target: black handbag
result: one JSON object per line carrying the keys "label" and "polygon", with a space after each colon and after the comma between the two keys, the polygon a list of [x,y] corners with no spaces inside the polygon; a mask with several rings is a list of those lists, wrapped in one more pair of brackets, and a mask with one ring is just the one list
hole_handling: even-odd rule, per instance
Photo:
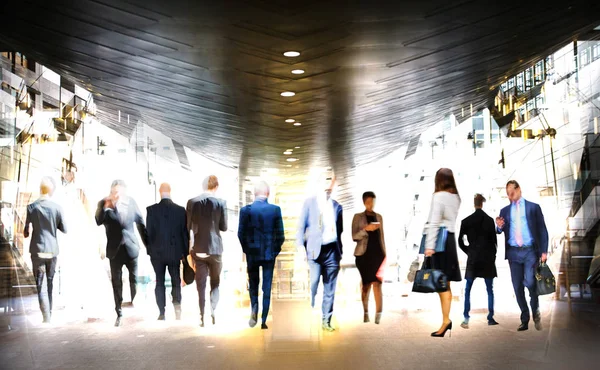
{"label": "black handbag", "polygon": [[448,291],[448,282],[447,277],[444,272],[431,267],[431,257],[426,257],[422,267],[416,274],[412,290],[413,292],[424,293],[436,293]]}
{"label": "black handbag", "polygon": [[554,293],[556,290],[556,283],[555,278],[552,272],[548,266],[545,262],[540,262],[536,270],[536,275],[535,273],[537,287],[537,291],[538,295],[546,295]]}
{"label": "black handbag", "polygon": [[189,265],[187,257],[182,258],[183,270],[183,280],[187,286],[193,283],[195,279],[195,273],[191,266]]}

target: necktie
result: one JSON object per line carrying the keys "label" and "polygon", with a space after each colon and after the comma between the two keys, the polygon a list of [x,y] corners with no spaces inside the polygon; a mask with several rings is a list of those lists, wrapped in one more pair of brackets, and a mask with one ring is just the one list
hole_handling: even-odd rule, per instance
{"label": "necktie", "polygon": [[521,217],[520,202],[516,202],[516,218],[515,223],[516,221],[515,228],[515,240],[517,244],[519,247],[523,246],[523,239],[521,227],[522,222]]}

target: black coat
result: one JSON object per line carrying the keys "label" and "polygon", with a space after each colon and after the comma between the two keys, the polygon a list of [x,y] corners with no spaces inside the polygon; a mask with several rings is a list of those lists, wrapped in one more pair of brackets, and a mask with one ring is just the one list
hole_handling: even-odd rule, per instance
{"label": "black coat", "polygon": [[[459,246],[468,256],[466,274],[465,278],[493,278],[497,276],[496,266],[497,238],[494,220],[481,209],[477,209],[474,213],[462,221],[458,239]],[[463,238],[466,234],[469,245],[465,245]]]}
{"label": "black coat", "polygon": [[131,198],[124,198],[122,201],[127,204],[127,210],[126,214],[122,215],[115,209],[104,209],[104,199],[99,202],[95,217],[98,226],[105,225],[107,239],[106,256],[110,259],[114,258],[121,247],[124,247],[129,258],[133,259],[138,257],[139,253],[139,247],[133,226],[135,223],[142,240],[145,246],[147,246],[147,235],[144,220],[136,202]]}
{"label": "black coat", "polygon": [[164,199],[158,203],[147,208],[148,253],[152,259],[166,263],[175,262],[181,259],[189,253],[189,232],[187,228],[186,212],[184,208],[176,204],[169,199]]}

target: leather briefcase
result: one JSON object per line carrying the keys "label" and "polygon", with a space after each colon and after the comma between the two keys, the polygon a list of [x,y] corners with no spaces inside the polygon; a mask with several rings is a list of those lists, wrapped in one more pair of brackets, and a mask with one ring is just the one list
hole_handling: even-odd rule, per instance
{"label": "leather briefcase", "polygon": [[555,278],[552,272],[548,266],[545,262],[540,262],[536,270],[536,274],[535,275],[536,279],[537,291],[538,295],[546,295],[554,293],[556,290],[556,283]]}

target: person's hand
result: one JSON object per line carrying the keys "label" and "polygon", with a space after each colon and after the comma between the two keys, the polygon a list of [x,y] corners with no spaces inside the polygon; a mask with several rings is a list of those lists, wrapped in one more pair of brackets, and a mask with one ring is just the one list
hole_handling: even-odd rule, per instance
{"label": "person's hand", "polygon": [[424,253],[425,257],[431,257],[434,253],[435,255],[435,250],[433,249],[425,249]]}
{"label": "person's hand", "polygon": [[114,208],[114,204],[110,197],[108,197],[104,199],[104,207],[105,209],[112,208],[110,209]]}
{"label": "person's hand", "polygon": [[378,224],[368,224],[364,229],[364,230],[369,232],[374,231],[379,229],[380,225]]}
{"label": "person's hand", "polygon": [[545,263],[547,259],[547,255],[546,253],[542,253],[541,258],[541,262]]}
{"label": "person's hand", "polygon": [[496,220],[496,224],[499,229],[503,229],[505,222],[504,218],[500,217],[497,217]]}

